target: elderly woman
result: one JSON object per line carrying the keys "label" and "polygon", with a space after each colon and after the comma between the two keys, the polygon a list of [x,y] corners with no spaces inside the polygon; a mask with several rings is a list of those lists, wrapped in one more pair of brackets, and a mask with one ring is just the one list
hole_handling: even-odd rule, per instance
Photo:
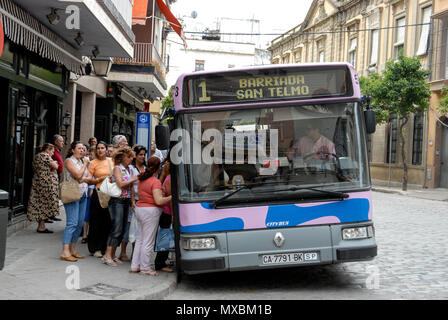
{"label": "elderly woman", "polygon": [[128,143],[126,137],[122,135],[117,135],[112,138],[112,143],[114,147],[114,148],[118,148],[127,147],[128,145]]}
{"label": "elderly woman", "polygon": [[134,192],[133,183],[139,178],[132,174],[130,165],[135,157],[134,151],[128,147],[124,147],[116,150],[113,156],[113,161],[115,165],[113,169],[113,179],[122,191],[120,197],[111,197],[109,203],[109,209],[112,225],[107,242],[107,247],[105,255],[103,257],[103,263],[109,266],[116,266],[122,263],[122,261],[115,257],[116,248],[119,246],[123,239],[126,229],[131,198],[131,194]]}
{"label": "elderly woman", "polygon": [[53,233],[53,231],[49,230],[45,227],[45,220],[59,215],[59,201],[58,197],[59,193],[57,172],[58,166],[57,161],[51,160],[54,153],[54,145],[47,143],[38,148],[38,153],[35,157],[33,163],[33,170],[34,174],[32,182],[31,192],[28,205],[27,214],[27,218],[31,221],[38,221],[37,233]]}

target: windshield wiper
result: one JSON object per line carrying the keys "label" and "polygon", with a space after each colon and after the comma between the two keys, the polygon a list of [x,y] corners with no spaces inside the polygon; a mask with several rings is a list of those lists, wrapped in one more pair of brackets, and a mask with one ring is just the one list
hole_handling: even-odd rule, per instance
{"label": "windshield wiper", "polygon": [[[210,208],[214,208],[221,203],[230,197],[244,189],[250,189],[256,186],[274,184],[284,183],[284,181],[278,181],[276,182],[260,182],[242,185],[232,192],[223,196],[220,198],[210,203]],[[313,187],[289,187],[289,188],[277,190],[269,190],[265,192],[276,192],[289,191],[310,190],[315,191],[335,196],[342,200],[346,199],[350,196],[346,193],[317,189]],[[260,193],[264,193],[261,190]]]}
{"label": "windshield wiper", "polygon": [[212,202],[210,205],[211,208],[216,208],[216,206],[228,198],[241,191],[242,190],[249,188],[250,188],[249,184],[246,184],[241,186],[234,191],[230,193],[225,195],[218,199]]}
{"label": "windshield wiper", "polygon": [[[318,189],[317,189],[313,187],[289,187],[289,188],[274,190],[269,190],[269,192],[275,192],[292,191],[309,190],[319,192],[330,195],[335,196],[340,199],[343,200],[348,198],[349,196],[349,194],[341,192]],[[263,191],[259,192],[262,193]]]}
{"label": "windshield wiper", "polygon": [[263,185],[273,184],[277,184],[280,182],[257,182],[255,183],[251,183],[242,185],[232,192],[223,196],[220,198],[212,202],[210,205],[211,208],[216,208],[216,206],[228,198],[241,191],[242,190],[246,189],[250,189],[253,187]]}

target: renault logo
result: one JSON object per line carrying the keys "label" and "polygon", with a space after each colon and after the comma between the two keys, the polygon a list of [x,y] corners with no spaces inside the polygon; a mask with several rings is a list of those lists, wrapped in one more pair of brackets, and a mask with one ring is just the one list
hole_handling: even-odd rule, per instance
{"label": "renault logo", "polygon": [[275,235],[273,240],[275,245],[278,247],[281,247],[284,243],[285,239],[281,232],[277,232]]}

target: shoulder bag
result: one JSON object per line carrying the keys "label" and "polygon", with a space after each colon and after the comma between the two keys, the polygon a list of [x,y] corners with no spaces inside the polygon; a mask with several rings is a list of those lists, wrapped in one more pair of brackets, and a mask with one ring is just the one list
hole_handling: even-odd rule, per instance
{"label": "shoulder bag", "polygon": [[60,186],[60,188],[61,200],[64,204],[73,202],[78,201],[81,199],[81,194],[79,186],[79,183],[74,179],[73,178],[69,181],[67,180],[66,173],[66,169],[64,169],[63,172],[63,180]]}
{"label": "shoulder bag", "polygon": [[107,159],[110,170],[110,175],[106,178],[104,180],[100,187],[100,191],[105,194],[111,197],[120,197],[122,193],[122,191],[115,182],[111,182],[112,176],[113,174],[109,159]]}

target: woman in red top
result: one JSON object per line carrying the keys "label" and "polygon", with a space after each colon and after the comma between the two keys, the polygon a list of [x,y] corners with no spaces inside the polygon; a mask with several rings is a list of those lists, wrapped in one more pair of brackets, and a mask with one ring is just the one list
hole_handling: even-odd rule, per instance
{"label": "woman in red top", "polygon": [[150,269],[150,257],[154,247],[155,238],[159,223],[159,219],[162,212],[162,207],[171,201],[172,196],[164,197],[163,195],[161,182],[156,178],[160,171],[161,164],[159,159],[155,157],[150,157],[147,162],[145,172],[140,175],[138,189],[138,201],[135,205],[135,216],[138,222],[138,234],[132,259],[131,272],[139,272],[146,275],[157,275],[156,271]]}

